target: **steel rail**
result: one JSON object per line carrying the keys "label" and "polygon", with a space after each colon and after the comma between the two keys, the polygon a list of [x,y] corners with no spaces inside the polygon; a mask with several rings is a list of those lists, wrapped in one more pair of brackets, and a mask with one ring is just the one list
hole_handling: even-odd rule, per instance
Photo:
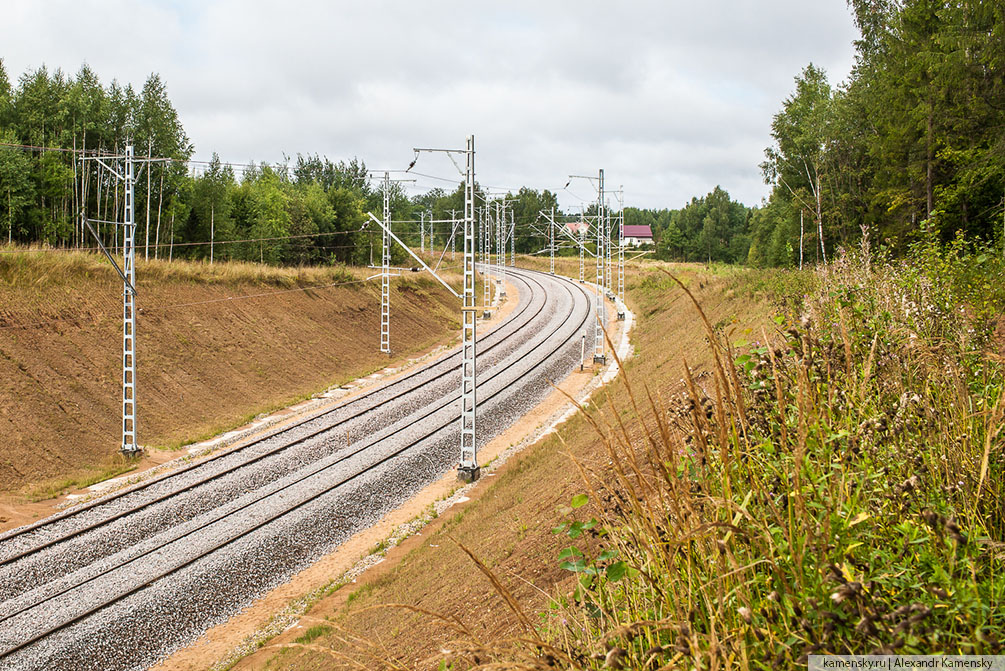
{"label": "steel rail", "polygon": [[[96,529],[184,493],[286,450],[339,427],[402,397],[435,383],[458,369],[458,364],[415,386],[383,400],[378,405],[362,410],[300,438],[286,442],[264,453],[180,488],[166,493],[156,498],[74,530],[68,533],[10,556],[0,562],[0,567],[7,565],[56,545],[76,538]],[[520,312],[520,316],[529,309],[535,298],[534,286],[541,290],[543,296],[544,288],[538,281],[521,278],[522,282],[531,290],[531,298]],[[517,330],[523,328],[540,314],[546,305],[545,300],[532,316],[518,325]],[[516,335],[516,330],[502,337],[488,349],[492,349]],[[428,372],[444,362],[449,362],[454,354],[422,369]],[[273,437],[302,424],[300,423],[274,433]],[[91,560],[94,561],[118,551],[115,547],[107,553]],[[379,390],[374,390],[373,394],[386,390],[392,386],[388,385]],[[489,337],[501,331],[497,328]],[[260,487],[266,487],[270,483],[265,483]],[[236,454],[236,449],[228,454]]]}
{"label": "steel rail", "polygon": [[[15,653],[112,605],[246,536],[382,465],[455,423],[457,418],[451,418],[418,438],[319,492],[311,494],[302,501],[273,514],[237,535],[219,542],[196,555],[91,608],[56,626],[48,629],[0,653],[0,659],[4,659]],[[386,437],[373,440],[331,463],[321,466],[276,490],[260,496],[236,509],[221,515],[173,539],[65,589],[0,618],[1,623],[104,576],[166,546],[179,541],[232,515],[325,471],[382,442]],[[508,365],[481,382],[480,386],[507,372],[514,363],[521,361],[542,346],[567,323],[564,319],[561,324],[539,342]],[[448,400],[398,429],[407,429],[455,402],[460,394],[451,394]],[[587,309],[582,321],[570,332],[574,334],[583,328],[593,311],[589,308],[591,295],[578,285],[562,278],[565,283],[577,289],[586,299]],[[531,370],[548,362],[553,355],[570,342],[563,340],[532,366]],[[478,407],[486,404],[508,388],[504,387],[478,401]],[[566,290],[573,301],[570,313],[576,308],[573,292],[565,285]]]}
{"label": "steel rail", "polygon": [[[425,388],[436,383],[460,368],[457,364],[420,383],[382,400],[374,405],[360,410],[349,416],[293,441],[287,441],[264,453],[180,488],[172,490],[156,498],[74,530],[43,543],[26,549],[1,561],[0,567],[39,553],[57,544],[70,541],[98,528],[134,514],[213,481],[303,443],[377,410],[387,404],[415,392],[420,393]],[[497,341],[485,350],[489,351],[513,339],[522,328],[533,321],[546,308],[547,300],[543,300],[533,315],[520,322],[507,333],[503,326],[513,326],[514,322],[531,308],[538,295],[545,297],[544,288],[540,282],[529,278],[521,278],[522,283],[530,290],[531,297],[518,313],[484,338],[488,339],[499,336]],[[337,410],[347,408],[346,404],[274,432],[263,439],[281,436],[284,432]],[[459,355],[454,353],[406,377],[410,379],[422,373],[434,370],[437,366],[448,365],[451,360]],[[90,558],[90,562],[97,561],[125,548],[112,548],[99,556]],[[82,564],[69,568],[64,564],[60,567],[67,570],[56,577],[61,577],[86,566]],[[372,396],[393,387],[393,383],[367,393]],[[241,450],[231,450],[226,454],[236,454]],[[271,483],[265,483],[259,487],[266,487]],[[193,516],[211,511],[201,511]],[[395,382],[403,382],[405,378]],[[158,482],[165,481],[161,477]]]}
{"label": "steel rail", "polygon": [[[343,411],[378,394],[409,381],[459,357],[459,352],[454,352],[440,360],[339,405],[270,432],[249,442],[107,496],[12,531],[0,536],[1,543],[59,522],[161,483],[173,477],[201,468],[218,460],[242,452],[291,430],[339,411]],[[366,407],[345,418],[311,433],[299,440],[290,442],[184,487],[170,492],[128,510],[0,560],[1,567],[79,535],[76,531],[90,531],[178,495],[260,461],[356,419],[379,408],[385,403],[396,400],[439,380],[461,367],[459,363],[450,368],[373,406]],[[542,303],[535,313],[483,350],[483,354],[507,342],[542,312],[546,304]],[[488,340],[510,328],[533,305],[533,297],[518,313],[512,315],[483,339]],[[533,287],[524,279],[525,284],[533,291]],[[543,289],[541,283],[535,283],[539,289]]]}
{"label": "steel rail", "polygon": [[[50,594],[34,603],[0,617],[0,624],[16,616],[88,583],[100,578],[109,573],[204,529],[230,516],[277,494],[348,460],[386,439],[386,437],[371,440],[367,443],[361,443],[352,451],[327,464],[311,466],[296,479],[275,490],[261,494],[237,508],[220,514],[181,535],[161,543],[131,558],[79,582],[69,586],[58,592]],[[405,430],[455,402],[459,396],[448,398],[431,410],[427,407],[425,413],[397,430]],[[519,356],[510,366],[526,358],[541,346],[564,326],[564,322],[552,331],[536,345]],[[483,385],[508,371],[509,366],[497,371],[484,380]],[[575,309],[573,293],[564,287],[573,301],[572,309]],[[547,354],[542,361],[548,360],[557,348]],[[488,397],[486,401],[495,397],[501,390]],[[585,324],[585,320],[573,332],[577,331]]]}

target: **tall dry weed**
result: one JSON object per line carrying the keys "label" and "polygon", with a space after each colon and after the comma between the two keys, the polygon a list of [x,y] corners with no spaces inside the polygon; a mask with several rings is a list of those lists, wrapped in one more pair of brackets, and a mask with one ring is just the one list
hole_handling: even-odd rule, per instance
{"label": "tall dry weed", "polygon": [[922,252],[910,266],[876,257],[866,244],[854,254],[843,254],[819,279],[819,288],[802,302],[803,309],[756,345],[731,343],[707,318],[685,284],[674,280],[700,316],[712,352],[710,371],[696,371],[685,365],[685,388],[666,398],[622,375],[625,392],[586,416],[610,457],[611,469],[603,474],[583,467],[585,493],[573,499],[571,516],[555,529],[572,543],[557,560],[577,579],[571,592],[556,595],[537,636],[460,645],[440,660],[442,668],[640,668],[763,669],[803,665],[813,653],[1002,653],[999,634],[1005,627],[1005,465],[1003,461],[1003,362],[989,346],[991,321],[980,321],[1005,305],[1000,295],[981,307],[973,305],[959,275],[965,254],[949,265]]}

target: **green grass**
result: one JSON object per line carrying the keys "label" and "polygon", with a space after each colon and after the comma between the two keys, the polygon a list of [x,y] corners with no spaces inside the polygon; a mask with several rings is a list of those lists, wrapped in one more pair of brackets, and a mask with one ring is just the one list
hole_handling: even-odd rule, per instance
{"label": "green grass", "polygon": [[[467,642],[480,659],[527,668],[543,668],[543,650],[565,668],[798,668],[813,654],[1002,654],[1005,614],[1005,463],[997,456],[1005,444],[1005,369],[991,332],[1005,309],[1002,256],[957,242],[945,248],[926,242],[904,260],[874,259],[866,246],[816,275],[765,272],[749,291],[787,300],[777,302],[777,337],[768,343],[728,336],[701,315],[714,364],[702,379],[685,372],[686,392],[661,399],[622,376],[629,400],[589,411],[589,419],[610,456],[611,470],[589,479],[586,493],[573,499],[555,533],[568,536],[568,547],[555,561],[576,578],[572,591],[557,594],[540,627],[541,638]],[[643,304],[666,287],[662,279],[644,278],[635,297]]]}
{"label": "green grass", "polygon": [[384,555],[389,547],[390,544],[388,539],[383,539],[373,546],[368,553],[368,555]]}
{"label": "green grass", "polygon": [[134,470],[137,466],[133,460],[123,457],[112,464],[94,471],[89,471],[85,474],[44,483],[29,489],[25,494],[26,498],[33,502],[53,499],[63,495],[75,489],[82,489]]}
{"label": "green grass", "polygon": [[332,631],[332,627],[325,625],[314,625],[307,629],[304,634],[296,638],[294,642],[300,644],[309,644],[318,638],[324,636]]}
{"label": "green grass", "polygon": [[391,578],[389,575],[385,575],[370,582],[366,583],[349,594],[346,601],[347,604],[352,603],[369,593],[387,584]]}

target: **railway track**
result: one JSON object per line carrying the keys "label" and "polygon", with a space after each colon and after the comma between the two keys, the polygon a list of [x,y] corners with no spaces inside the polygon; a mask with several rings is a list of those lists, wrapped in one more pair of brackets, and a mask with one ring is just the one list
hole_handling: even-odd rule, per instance
{"label": "railway track", "polygon": [[[94,509],[158,485],[165,480],[199,469],[205,469],[216,462],[240,453],[247,453],[279,435],[346,410],[353,412],[351,416],[313,430],[307,438],[320,434],[369,411],[381,403],[395,400],[415,388],[415,380],[436,368],[450,368],[437,371],[437,377],[459,369],[459,354],[455,352],[440,359],[424,369],[413,372],[354,398],[336,407],[324,410],[229,450],[219,452],[207,458],[128,488],[72,508],[34,523],[0,534],[0,568],[14,561],[25,552],[35,551],[63,539],[58,537],[40,545],[33,544],[33,539],[28,540],[28,550],[7,556],[4,551],[9,548],[12,539],[28,536]],[[479,338],[479,356],[488,354],[541,313],[543,303],[531,312],[533,297],[487,336]],[[248,464],[274,454],[276,450],[268,450],[237,465]],[[291,445],[287,442],[278,449],[283,449]],[[219,471],[214,477],[225,474]],[[395,395],[387,397],[392,390]],[[173,493],[182,493],[181,488]],[[536,287],[529,287],[532,292]]]}
{"label": "railway track", "polygon": [[[0,669],[141,669],[234,612],[377,519],[456,464],[458,437],[458,355],[448,355],[416,372],[249,444],[3,536],[0,546]],[[510,274],[520,291],[520,306],[507,321],[479,342],[479,444],[504,429],[547,393],[551,381],[565,376],[579,360],[579,336],[591,319],[591,294],[574,282],[528,271]],[[347,437],[354,429],[361,438],[350,444]]]}
{"label": "railway track", "polygon": [[[47,548],[80,537],[83,532],[95,530],[174,498],[303,445],[312,439],[328,434],[371,414],[379,421],[381,407],[401,400],[408,395],[428,390],[432,384],[459,370],[459,353],[452,353],[421,369],[335,407],[316,414],[242,445],[137,485],[7,533],[0,536],[0,569]],[[480,341],[480,356],[491,357],[523,328],[540,316],[544,308],[541,288],[537,282],[522,280],[531,297],[502,324]],[[74,556],[75,564],[99,558],[99,553],[109,553],[119,544],[111,542]],[[5,580],[0,586],[0,600],[26,589],[15,580]],[[47,576],[58,570],[68,570],[74,567],[64,561],[57,567],[46,567]],[[283,439],[298,429],[306,432],[294,440]],[[269,473],[276,474],[275,463],[269,463]],[[143,532],[152,533],[157,527],[146,526]],[[215,506],[221,502],[218,497],[209,502]],[[131,535],[130,540],[140,540]]]}

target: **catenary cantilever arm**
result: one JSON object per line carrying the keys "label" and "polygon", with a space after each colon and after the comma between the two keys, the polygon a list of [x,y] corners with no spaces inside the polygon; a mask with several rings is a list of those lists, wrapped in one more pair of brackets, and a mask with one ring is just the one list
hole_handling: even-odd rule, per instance
{"label": "catenary cantilever arm", "polygon": [[414,259],[449,291],[457,298],[461,299],[461,295],[459,294],[406,245],[379,219],[372,213],[368,212],[368,216],[382,228],[386,230],[391,238],[407,251]]}
{"label": "catenary cantilever arm", "polygon": [[101,250],[111,263],[118,274],[134,296],[137,294],[135,287],[130,282],[115,260],[108,251],[90,222],[86,217],[82,217],[82,220],[94,237]]}

